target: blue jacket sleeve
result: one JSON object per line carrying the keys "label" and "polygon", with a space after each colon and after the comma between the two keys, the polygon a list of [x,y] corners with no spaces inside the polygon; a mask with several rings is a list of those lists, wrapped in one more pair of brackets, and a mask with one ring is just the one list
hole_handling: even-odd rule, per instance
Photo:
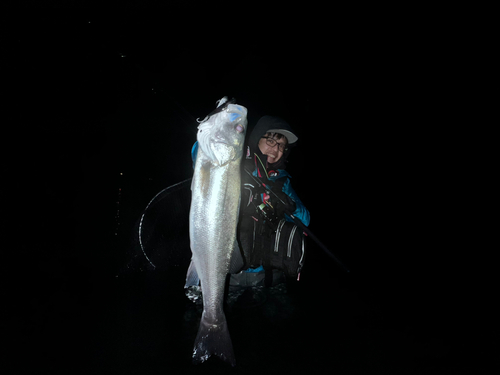
{"label": "blue jacket sleeve", "polygon": [[191,155],[193,163],[193,169],[194,169],[196,161],[197,154],[198,148],[198,141],[196,141],[193,146],[191,151]]}
{"label": "blue jacket sleeve", "polygon": [[[293,213],[293,215],[303,222],[304,226],[309,226],[310,222],[310,213],[299,198],[298,196],[291,186],[289,177],[283,186],[282,191],[289,196],[294,200],[296,205],[296,209]],[[291,222],[294,221],[287,215],[285,215],[286,219]]]}

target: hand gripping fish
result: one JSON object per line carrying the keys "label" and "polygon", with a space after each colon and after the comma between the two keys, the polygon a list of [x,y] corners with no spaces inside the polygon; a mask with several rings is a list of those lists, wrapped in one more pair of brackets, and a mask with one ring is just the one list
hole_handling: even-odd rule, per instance
{"label": "hand gripping fish", "polygon": [[240,105],[234,104],[225,97],[219,101],[218,108],[200,123],[197,136],[198,150],[191,189],[192,195],[190,214],[190,238],[192,257],[186,280],[186,287],[197,284],[200,279],[203,298],[203,312],[193,351],[193,359],[195,363],[203,362],[211,356],[215,355],[235,366],[235,359],[223,307],[223,301],[227,274],[238,272],[243,265],[243,260],[236,238],[240,201],[240,166],[247,123],[247,109]]}

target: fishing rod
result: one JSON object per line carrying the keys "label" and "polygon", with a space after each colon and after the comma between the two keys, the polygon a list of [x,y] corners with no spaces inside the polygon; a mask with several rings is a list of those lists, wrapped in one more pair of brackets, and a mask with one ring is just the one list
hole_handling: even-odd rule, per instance
{"label": "fishing rod", "polygon": [[314,234],[311,230],[307,227],[285,207],[289,206],[276,194],[267,186],[265,185],[263,181],[259,178],[255,176],[248,170],[244,168],[245,172],[259,185],[259,187],[264,185],[267,191],[268,191],[282,203],[285,209],[285,213],[293,220],[295,224],[305,232],[323,251],[343,269],[348,273],[350,272],[349,268],[333,254],[333,252],[326,247]]}

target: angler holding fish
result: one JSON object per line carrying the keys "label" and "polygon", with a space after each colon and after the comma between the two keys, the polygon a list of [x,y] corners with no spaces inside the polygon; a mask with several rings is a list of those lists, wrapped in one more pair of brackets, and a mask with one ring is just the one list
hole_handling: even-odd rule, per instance
{"label": "angler holding fish", "polygon": [[280,117],[264,116],[258,122],[248,140],[244,159],[243,153],[247,120],[247,109],[224,98],[219,101],[218,107],[200,123],[196,142],[192,150],[192,158],[195,164],[191,188],[192,196],[189,224],[192,258],[187,274],[185,288],[201,285],[203,300],[203,312],[194,348],[193,357],[194,363],[203,362],[213,354],[235,366],[235,360],[223,308],[226,276],[231,273],[230,288],[237,289],[259,286],[272,286],[284,281],[285,277],[299,279],[305,257],[305,233],[340,266],[349,273],[348,269],[307,227],[310,221],[309,212],[291,187],[290,176],[285,169],[287,159],[298,138],[288,123]]}

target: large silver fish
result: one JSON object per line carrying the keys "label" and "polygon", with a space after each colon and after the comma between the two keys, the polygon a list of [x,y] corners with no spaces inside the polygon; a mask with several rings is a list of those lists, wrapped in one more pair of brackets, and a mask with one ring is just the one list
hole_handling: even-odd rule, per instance
{"label": "large silver fish", "polygon": [[240,166],[247,123],[247,109],[241,105],[231,104],[225,97],[219,101],[218,112],[201,122],[198,128],[198,149],[191,189],[192,195],[190,214],[190,238],[192,254],[192,260],[186,279],[186,287],[197,284],[200,279],[203,298],[203,312],[193,351],[193,359],[194,363],[203,362],[211,356],[215,355],[235,366],[235,359],[223,307],[223,301],[227,274],[237,272],[243,265],[243,261],[236,237],[240,200]]}

